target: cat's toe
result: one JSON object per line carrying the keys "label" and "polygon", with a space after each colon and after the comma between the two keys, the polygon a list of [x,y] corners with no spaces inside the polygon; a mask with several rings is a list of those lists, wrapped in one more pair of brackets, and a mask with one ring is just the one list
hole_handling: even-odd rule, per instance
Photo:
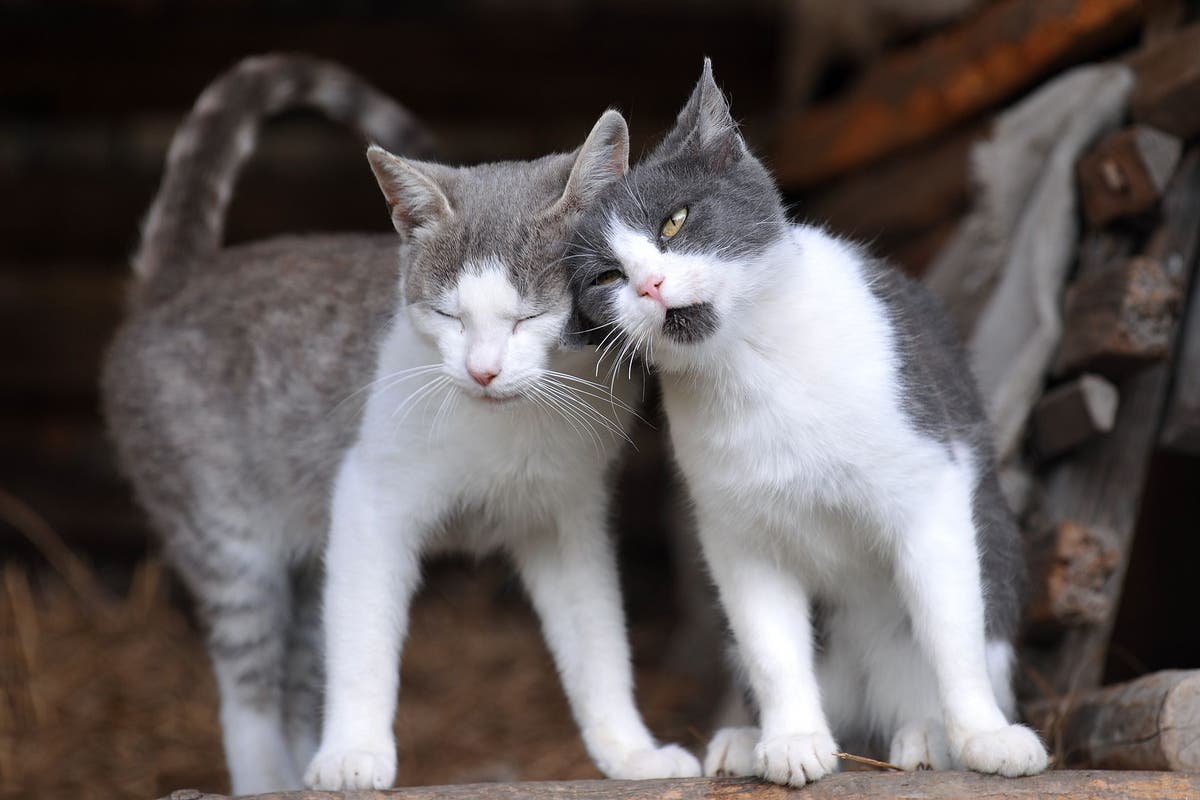
{"label": "cat's toe", "polygon": [[953,765],[945,730],[941,723],[931,720],[926,720],[906,724],[892,738],[888,761],[906,770],[930,769],[939,770],[951,769]]}
{"label": "cat's toe", "polygon": [[721,729],[714,735],[707,747],[704,764],[704,774],[708,776],[741,776],[758,774],[755,749],[760,737],[760,729],[752,727],[731,727]]}
{"label": "cat's toe", "polygon": [[777,736],[762,740],[756,747],[757,774],[771,782],[798,787],[817,780],[835,771],[838,766],[836,753],[838,748],[831,735],[823,733],[796,734]]}
{"label": "cat's toe", "polygon": [[375,749],[354,749],[322,748],[313,759],[305,774],[304,780],[307,787],[314,790],[341,791],[376,789],[385,789],[394,785],[396,770],[396,756],[394,748]]}
{"label": "cat's toe", "polygon": [[680,746],[671,744],[659,747],[641,749],[630,752],[616,764],[606,771],[611,778],[624,779],[648,779],[690,777],[699,777],[701,773],[699,761],[689,752]]}
{"label": "cat's toe", "polygon": [[1022,725],[1010,725],[996,730],[974,734],[967,738],[960,757],[961,766],[977,772],[1002,775],[1008,777],[1015,777],[1040,773],[1046,769],[1048,762],[1047,752],[1037,735],[1030,729]]}

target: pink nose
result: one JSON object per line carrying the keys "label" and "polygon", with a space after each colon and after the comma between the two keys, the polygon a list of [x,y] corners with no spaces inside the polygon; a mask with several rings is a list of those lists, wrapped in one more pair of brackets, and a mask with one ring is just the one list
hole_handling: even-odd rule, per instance
{"label": "pink nose", "polygon": [[468,371],[474,381],[481,386],[485,387],[489,385],[499,373],[497,372],[485,369],[473,369],[469,368]]}
{"label": "pink nose", "polygon": [[649,297],[659,303],[665,305],[660,293],[660,288],[665,278],[657,275],[646,278],[638,287],[639,296]]}

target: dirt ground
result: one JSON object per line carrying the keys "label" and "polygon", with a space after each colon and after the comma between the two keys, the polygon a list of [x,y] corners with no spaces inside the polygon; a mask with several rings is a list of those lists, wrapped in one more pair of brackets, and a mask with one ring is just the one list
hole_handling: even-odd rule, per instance
{"label": "dirt ground", "polygon": [[[13,562],[5,565],[0,596],[0,795],[7,798],[155,798],[182,787],[227,792],[216,712],[215,686],[201,639],[175,597],[167,571],[155,561],[139,564],[122,597],[106,592],[99,583],[75,582]],[[488,561],[481,564],[439,564],[415,604],[413,624],[404,658],[397,728],[401,784],[598,777],[585,753],[535,619],[510,571],[501,563]],[[633,623],[639,702],[656,735],[698,750],[702,744],[695,682],[658,666],[670,631],[667,619],[644,614]]]}

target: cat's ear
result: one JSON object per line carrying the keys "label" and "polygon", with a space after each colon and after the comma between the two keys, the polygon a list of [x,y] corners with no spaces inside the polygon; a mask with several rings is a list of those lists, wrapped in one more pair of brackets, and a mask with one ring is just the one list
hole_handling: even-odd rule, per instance
{"label": "cat's ear", "polygon": [[563,194],[553,207],[557,211],[577,210],[590,204],[605,186],[624,175],[629,169],[629,136],[627,123],[619,112],[610,109],[601,116],[576,154]]}
{"label": "cat's ear", "polygon": [[418,229],[431,227],[453,214],[452,208],[441,183],[445,181],[447,170],[436,165],[400,158],[375,145],[368,147],[367,157],[387,203],[395,229],[407,242]]}
{"label": "cat's ear", "polygon": [[719,168],[742,157],[747,151],[745,143],[731,114],[729,104],[714,80],[711,59],[705,57],[701,76],[687,102],[677,117],[675,126],[664,138],[656,150],[656,154],[670,154],[687,146],[697,148],[713,166]]}

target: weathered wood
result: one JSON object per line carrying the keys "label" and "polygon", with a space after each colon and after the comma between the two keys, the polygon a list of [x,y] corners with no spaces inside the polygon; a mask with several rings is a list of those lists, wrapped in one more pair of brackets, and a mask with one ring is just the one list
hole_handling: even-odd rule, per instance
{"label": "weathered wood", "polygon": [[1130,108],[1131,115],[1136,121],[1143,122],[1186,140],[1200,133],[1200,56],[1200,24],[1194,24],[1132,56],[1129,63],[1136,71],[1138,78]]}
{"label": "weathered wood", "polygon": [[1200,771],[1200,670],[1157,672],[1132,681],[1089,692],[1037,703],[1026,710],[1028,717],[1054,749],[1062,766],[1101,769]]}
{"label": "weathered wood", "polygon": [[[600,780],[557,782],[496,783],[447,786],[406,787],[382,791],[330,792],[300,791],[255,795],[258,800],[463,800],[482,797],[491,800],[719,800],[736,797],[745,800],[779,800],[790,797],[812,800],[862,800],[885,797],[897,800],[960,800],[965,797],[981,800],[1183,800],[1200,794],[1200,775],[1174,772],[1050,771],[1037,776],[1015,779],[961,772],[922,771],[903,773],[845,772],[797,789],[743,779],[710,779],[700,778],[632,781]],[[224,796],[187,789],[174,792],[161,800],[229,800]]]}
{"label": "weathered wood", "polygon": [[1099,226],[1115,219],[1144,213],[1155,206],[1178,163],[1182,150],[1180,139],[1148,126],[1136,125],[1111,134],[1079,161],[1077,169],[1082,202],[1086,218],[1091,225]]}
{"label": "weathered wood", "polygon": [[1174,373],[1174,379],[1164,421],[1160,442],[1164,448],[1200,456],[1200,292],[1193,289],[1181,333]]}
{"label": "weathered wood", "polygon": [[1087,370],[1117,380],[1166,357],[1179,311],[1181,295],[1179,286],[1160,262],[1152,258],[1136,257],[1102,273],[1082,277],[1071,286],[1067,294],[1063,337],[1054,367],[1056,376],[1065,376]]}
{"label": "weathered wood", "polygon": [[1058,67],[1099,52],[1137,30],[1140,4],[1134,0],[999,0],[947,32],[877,62],[842,102],[785,115],[777,130],[774,167],[781,184],[790,189],[803,188],[868,163],[933,136],[1009,98]]}
{"label": "weathered wood", "polygon": [[[1141,495],[1150,460],[1156,446],[1169,383],[1169,364],[1157,363],[1120,383],[1121,401],[1113,431],[1081,449],[1073,458],[1062,460],[1044,476],[1039,517],[1051,525],[1070,520],[1091,529],[1111,531],[1122,556],[1101,590],[1109,600],[1110,613],[1103,622],[1069,628],[1054,646],[1031,644],[1021,653],[1030,670],[1039,676],[1039,683],[1058,695],[1094,688],[1100,683],[1115,616],[1111,611],[1118,605],[1139,512]],[[1200,150],[1193,149],[1184,159],[1163,200],[1163,222],[1144,249],[1144,255],[1166,266],[1168,273],[1185,288],[1195,270],[1200,239]],[[1103,258],[1083,266],[1105,269]],[[1085,270],[1080,278],[1087,279],[1092,273]]]}
{"label": "weathered wood", "polygon": [[1115,420],[1119,397],[1117,388],[1100,376],[1086,374],[1049,392],[1039,400],[1032,413],[1033,442],[1040,457],[1048,459],[1060,455],[1085,443],[1100,434],[1110,431]]}
{"label": "weathered wood", "polygon": [[1104,591],[1106,583],[1117,567],[1122,555],[1113,532],[1101,528],[1092,528],[1070,521],[1064,521],[1030,540],[1028,550],[1028,559],[1033,580],[1033,590],[1027,616],[1027,635],[1032,638],[1051,640],[1071,626],[1102,623],[1113,611],[1110,598]]}

